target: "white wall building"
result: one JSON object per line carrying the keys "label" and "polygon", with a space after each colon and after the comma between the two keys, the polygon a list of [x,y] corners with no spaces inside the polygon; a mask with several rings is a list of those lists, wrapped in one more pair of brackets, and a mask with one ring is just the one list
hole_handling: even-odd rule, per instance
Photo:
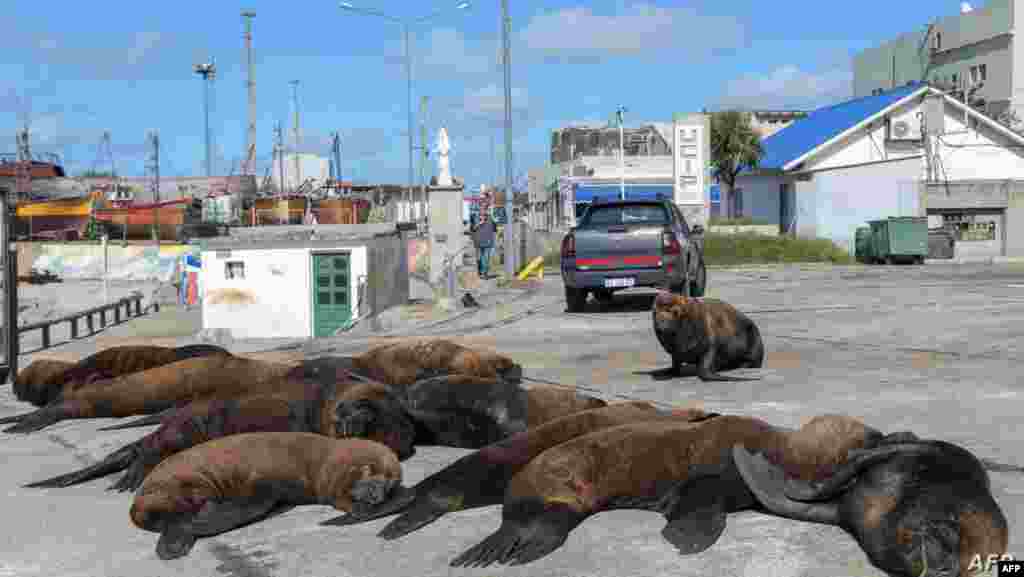
{"label": "white wall building", "polygon": [[286,191],[291,191],[295,189],[308,179],[314,179],[313,185],[315,189],[320,186],[330,177],[330,166],[329,159],[310,153],[283,155],[283,166],[280,158],[274,160],[271,176],[272,182],[275,187],[280,189],[282,169]]}

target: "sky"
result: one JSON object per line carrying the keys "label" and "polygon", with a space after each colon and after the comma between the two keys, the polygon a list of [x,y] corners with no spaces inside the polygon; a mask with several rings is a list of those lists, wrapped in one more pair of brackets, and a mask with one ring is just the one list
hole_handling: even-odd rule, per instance
{"label": "sky", "polygon": [[[15,151],[15,128],[29,122],[33,151],[60,153],[70,174],[111,166],[100,147],[103,131],[110,131],[116,172],[125,175],[146,175],[147,132],[159,131],[161,175],[204,175],[203,84],[192,66],[214,59],[218,72],[212,85],[211,126],[215,151],[214,174],[236,173],[246,146],[247,95],[242,10],[253,10],[253,48],[255,63],[258,176],[270,166],[275,121],[291,128],[291,80],[297,80],[303,151],[329,156],[331,132],[342,135],[342,178],[403,185],[408,179],[407,88],[401,24],[341,9],[336,1],[182,0],[172,3],[50,0],[43,11],[35,1],[7,0],[5,16],[10,24],[0,36],[0,133],[7,142],[0,152]],[[551,131],[575,121],[605,122],[619,105],[626,106],[626,125],[670,120],[673,113],[732,108],[812,108],[848,99],[852,91],[851,58],[857,52],[959,10],[958,0],[928,0],[839,2],[730,0],[562,1],[510,0],[513,175],[546,163]],[[410,26],[417,146],[420,96],[430,97],[425,121],[430,148],[435,148],[440,125],[449,131],[451,168],[469,187],[504,180],[504,76],[501,64],[501,0],[479,0],[460,10],[457,1],[349,0],[351,4],[401,18],[434,17]],[[425,174],[436,172],[433,152]]]}

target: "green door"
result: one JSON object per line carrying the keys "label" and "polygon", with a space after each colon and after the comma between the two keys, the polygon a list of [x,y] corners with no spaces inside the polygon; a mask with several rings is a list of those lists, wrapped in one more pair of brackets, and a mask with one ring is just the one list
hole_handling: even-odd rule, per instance
{"label": "green door", "polygon": [[352,316],[350,294],[350,253],[334,253],[330,254],[313,254],[313,311],[314,337],[326,337],[331,336],[350,321]]}

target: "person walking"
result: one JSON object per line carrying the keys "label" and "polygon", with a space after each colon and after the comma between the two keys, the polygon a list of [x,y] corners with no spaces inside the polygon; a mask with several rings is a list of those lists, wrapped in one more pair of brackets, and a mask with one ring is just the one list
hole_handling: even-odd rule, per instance
{"label": "person walking", "polygon": [[490,261],[493,254],[497,230],[497,226],[486,213],[482,213],[480,222],[475,231],[473,239],[477,249],[478,257],[478,273],[481,278],[487,278],[489,274]]}

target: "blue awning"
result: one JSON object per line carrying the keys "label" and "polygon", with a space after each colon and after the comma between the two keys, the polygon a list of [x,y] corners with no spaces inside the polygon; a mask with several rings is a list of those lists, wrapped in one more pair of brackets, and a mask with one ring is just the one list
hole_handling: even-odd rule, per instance
{"label": "blue awning", "polygon": [[[592,202],[595,197],[605,200],[618,200],[621,188],[619,184],[586,184],[580,183],[575,186],[575,202]],[[625,186],[625,199],[630,200],[656,200],[658,193],[670,201],[673,197],[673,184],[627,184]]]}

